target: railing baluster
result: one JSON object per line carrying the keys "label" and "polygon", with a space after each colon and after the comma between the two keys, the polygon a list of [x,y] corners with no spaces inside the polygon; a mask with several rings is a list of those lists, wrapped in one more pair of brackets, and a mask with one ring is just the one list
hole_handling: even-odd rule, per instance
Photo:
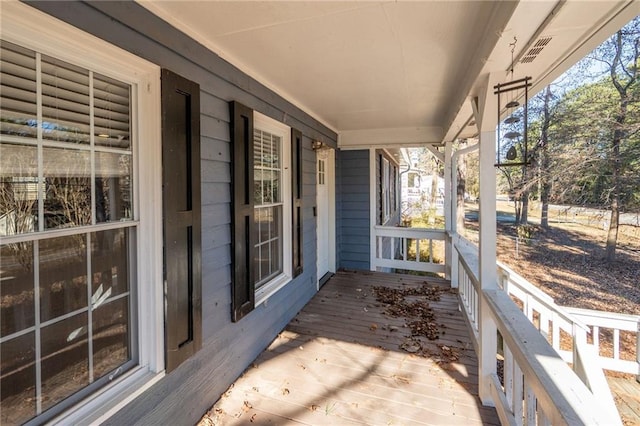
{"label": "railing baluster", "polygon": [[403,238],[403,248],[404,246],[403,255],[403,260],[406,261],[407,261],[408,245],[409,238]]}
{"label": "railing baluster", "polygon": [[433,239],[429,239],[429,263],[433,263]]}
{"label": "railing baluster", "polygon": [[511,352],[507,345],[503,341],[503,348],[504,360],[503,369],[504,391],[509,409],[513,412],[514,408],[514,364],[513,357]]}
{"label": "railing baluster", "polygon": [[548,340],[549,340],[549,311],[545,308],[543,308],[541,313],[540,314],[540,329],[544,337]]}
{"label": "railing baluster", "polygon": [[560,348],[560,331],[559,320],[558,316],[556,312],[552,312],[552,347],[557,350],[561,349]]}
{"label": "railing baluster", "polygon": [[513,368],[513,397],[512,397],[514,406],[512,411],[513,411],[515,419],[517,425],[523,425],[523,417],[524,409],[523,393],[524,377],[522,372],[518,364],[514,359]]}
{"label": "railing baluster", "polygon": [[534,393],[529,385],[525,380],[525,425],[536,425],[536,398]]}
{"label": "railing baluster", "polygon": [[538,424],[542,426],[549,426],[552,424],[551,423],[545,412],[542,409],[538,408]]}

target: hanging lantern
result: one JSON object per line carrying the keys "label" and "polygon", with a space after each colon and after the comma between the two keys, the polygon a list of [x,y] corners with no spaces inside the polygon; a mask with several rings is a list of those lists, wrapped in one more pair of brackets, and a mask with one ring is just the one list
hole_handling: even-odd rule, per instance
{"label": "hanging lantern", "polygon": [[[498,98],[498,108],[497,151],[496,166],[525,166],[529,164],[527,139],[528,121],[528,89],[531,85],[531,77],[523,78],[494,86],[494,93]],[[503,122],[500,118],[505,115],[509,115]]]}

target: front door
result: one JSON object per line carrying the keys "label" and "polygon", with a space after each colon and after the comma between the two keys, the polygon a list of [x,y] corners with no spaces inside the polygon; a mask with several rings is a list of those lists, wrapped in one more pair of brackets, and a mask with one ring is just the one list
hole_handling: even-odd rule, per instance
{"label": "front door", "polygon": [[334,163],[333,157],[335,151],[326,149],[317,152],[317,175],[316,179],[317,185],[317,198],[316,202],[317,208],[317,276],[319,281],[331,270],[332,262],[330,262],[332,250],[330,243],[332,239],[330,228],[331,217],[330,196],[332,192]]}

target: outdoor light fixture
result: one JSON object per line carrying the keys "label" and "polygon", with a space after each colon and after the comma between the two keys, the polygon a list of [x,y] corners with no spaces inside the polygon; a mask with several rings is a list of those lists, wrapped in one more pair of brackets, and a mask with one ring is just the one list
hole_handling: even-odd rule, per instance
{"label": "outdoor light fixture", "polygon": [[[498,95],[497,110],[498,118],[496,166],[523,166],[529,165],[527,140],[528,120],[528,89],[531,85],[531,77],[523,78],[494,86],[494,94]],[[502,122],[501,118],[505,113],[509,116]],[[522,106],[516,99],[520,99],[523,103]]]}
{"label": "outdoor light fixture", "polygon": [[312,149],[315,151],[321,150],[322,149],[326,147],[326,146],[324,143],[324,142],[317,140],[313,140],[312,143]]}

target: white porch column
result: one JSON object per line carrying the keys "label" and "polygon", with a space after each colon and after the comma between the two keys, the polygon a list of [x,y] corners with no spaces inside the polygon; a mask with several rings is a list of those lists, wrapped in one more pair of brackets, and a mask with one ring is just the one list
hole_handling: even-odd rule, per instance
{"label": "white porch column", "polygon": [[[493,289],[497,288],[496,227],[496,177],[495,172],[496,144],[497,109],[497,100],[493,92],[493,87],[497,82],[497,74],[491,74],[487,80],[487,85],[482,96],[478,99],[478,103],[474,107],[474,113],[479,129],[479,163],[480,167],[479,174],[480,197],[479,214],[479,279],[482,290]],[[479,395],[483,405],[495,405],[492,400],[490,389],[490,376],[496,373],[497,333],[496,325],[490,314],[490,309],[484,297],[480,296],[479,317],[479,327],[480,339],[478,359],[479,363]]]}
{"label": "white porch column", "polygon": [[450,262],[451,266],[451,288],[458,288],[458,275],[459,265],[458,252],[455,248],[455,241],[458,237],[459,231],[457,227],[457,216],[458,212],[457,199],[458,178],[457,174],[458,164],[462,156],[479,149],[479,144],[474,144],[458,150],[451,156],[450,176],[451,182],[451,194],[452,198],[451,205],[451,228],[450,226],[452,241],[452,250]]}
{"label": "white porch column", "polygon": [[[456,217],[453,213],[453,207],[455,204],[456,197],[454,195],[455,188],[452,187],[452,146],[453,142],[445,142],[444,165],[444,175],[445,179],[444,194],[444,205],[445,231],[449,233],[449,235],[453,235],[451,231],[455,229],[455,225]],[[451,280],[451,287],[457,287],[457,278],[454,286],[454,281],[452,278],[452,241],[449,239],[445,239],[445,279]]]}

